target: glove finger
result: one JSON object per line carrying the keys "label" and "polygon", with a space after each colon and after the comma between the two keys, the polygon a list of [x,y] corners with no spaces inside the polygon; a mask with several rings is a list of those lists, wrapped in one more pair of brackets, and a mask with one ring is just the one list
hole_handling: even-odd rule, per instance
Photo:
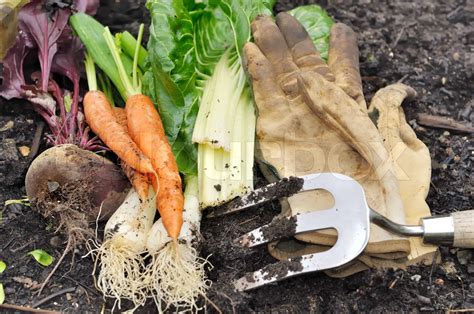
{"label": "glove finger", "polygon": [[287,101],[284,92],[276,82],[273,68],[271,63],[254,43],[249,42],[244,45],[244,57],[245,65],[250,76],[252,83],[253,91],[255,100],[260,113],[269,112],[279,112],[278,108],[284,107],[287,105]]}
{"label": "glove finger", "polygon": [[298,20],[286,12],[281,12],[276,17],[276,23],[280,29],[290,50],[294,61],[299,68],[304,71],[315,71],[324,77],[329,81],[335,81],[334,75],[330,71],[328,66],[321,58],[305,28],[300,24]]}
{"label": "glove finger", "polygon": [[344,90],[349,96],[355,100],[364,111],[366,110],[367,106],[364,98],[359,68],[359,53],[357,43],[357,34],[348,26],[342,23],[336,23],[331,29],[329,50],[328,63],[330,70],[334,75],[336,80],[336,84]]}
{"label": "glove finger", "polygon": [[255,42],[261,51],[272,65],[277,81],[285,93],[291,96],[296,96],[298,90],[296,82],[296,74],[299,70],[294,61],[285,40],[278,27],[274,22],[270,16],[258,16],[252,23],[252,31]]}
{"label": "glove finger", "polygon": [[[382,137],[376,127],[365,112],[361,109],[358,103],[350,97],[338,86],[329,82],[316,73],[312,72],[303,72],[298,77],[298,81],[303,98],[308,106],[319,117],[331,128],[339,133],[340,136],[348,142],[372,167],[377,180],[382,188],[381,191],[384,197],[385,211],[384,213],[382,207],[376,209],[389,218],[399,223],[405,223],[405,214],[399,191],[399,184],[393,171],[393,164],[392,159],[384,145]],[[393,235],[381,233],[385,237],[393,237]]]}

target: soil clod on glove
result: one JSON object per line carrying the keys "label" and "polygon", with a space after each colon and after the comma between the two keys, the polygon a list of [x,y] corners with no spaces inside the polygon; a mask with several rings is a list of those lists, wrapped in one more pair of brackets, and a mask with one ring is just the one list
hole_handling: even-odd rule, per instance
{"label": "soil clod on glove", "polygon": [[[374,97],[368,111],[363,94],[359,69],[357,41],[356,35],[348,26],[338,23],[333,26],[331,33],[328,65],[321,59],[305,29],[290,14],[280,13],[275,22],[269,17],[257,17],[251,25],[255,43],[247,43],[244,48],[247,67],[252,83],[254,96],[258,109],[257,131],[258,151],[263,172],[268,180],[277,179],[273,176],[285,177],[320,172],[337,172],[353,177],[363,186],[370,207],[395,222],[417,224],[419,218],[429,216],[430,212],[425,200],[429,187],[431,169],[429,152],[406,122],[401,105],[405,99],[412,99],[416,93],[412,88],[402,84],[394,84],[380,90]],[[372,267],[403,267],[411,262],[423,260],[431,261],[435,247],[421,245],[419,240],[413,240],[390,233],[372,224],[369,244],[358,260],[339,269],[329,271],[329,275],[341,277]],[[280,260],[325,250],[336,242],[337,234],[329,230],[294,236],[295,240],[280,241],[269,245],[270,253]],[[335,203],[328,191],[316,190],[295,195],[282,202],[283,215],[294,215],[299,213],[330,208]]]}

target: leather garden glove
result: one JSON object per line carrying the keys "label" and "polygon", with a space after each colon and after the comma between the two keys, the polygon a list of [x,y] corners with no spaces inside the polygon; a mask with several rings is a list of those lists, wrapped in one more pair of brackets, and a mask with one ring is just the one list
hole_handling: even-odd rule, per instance
{"label": "leather garden glove", "polygon": [[[404,100],[410,100],[416,97],[415,89],[403,84],[393,84],[379,90],[373,97],[369,107],[369,114],[373,119],[384,141],[384,145],[390,153],[396,165],[394,170],[399,182],[401,197],[404,205],[407,224],[418,224],[420,219],[431,215],[430,210],[425,200],[428,194],[431,180],[431,160],[429,151],[425,144],[417,138],[416,134],[407,122],[401,105]],[[410,264],[420,262],[431,263],[436,247],[423,245],[420,238],[414,237],[409,239],[411,244],[411,253],[408,258]]]}
{"label": "leather garden glove", "polygon": [[[401,84],[393,84],[379,90],[372,99],[369,109],[369,114],[376,125],[384,141],[385,146],[392,156],[395,163],[395,172],[399,183],[401,197],[405,208],[406,222],[410,224],[418,224],[420,218],[430,216],[430,210],[425,200],[429,190],[431,174],[431,161],[428,149],[424,143],[417,139],[416,135],[407,122],[401,105],[404,100],[410,100],[417,96],[415,91],[407,85]],[[424,245],[419,237],[409,238],[411,245],[411,254],[406,258],[393,261],[386,260],[373,256],[361,256],[359,261],[327,272],[331,276],[342,277],[370,267],[391,267],[404,268],[405,266],[421,262],[432,263],[436,247]]]}
{"label": "leather garden glove", "polygon": [[[245,47],[245,54],[259,112],[257,124],[257,136],[259,143],[259,152],[266,164],[270,164],[278,176],[299,175],[316,172],[340,172],[356,178],[363,186],[370,206],[389,218],[400,223],[405,223],[405,213],[395,172],[391,153],[386,149],[383,138],[368,116],[362,91],[358,66],[358,56],[355,34],[344,24],[336,24],[332,29],[329,68],[321,59],[305,30],[296,20],[284,12],[276,17],[277,26],[269,17],[258,17],[251,26],[256,44],[248,43]],[[398,237],[372,225],[369,244],[360,259],[363,263],[355,263],[347,274],[377,265],[378,260],[404,258],[411,253],[408,239]],[[319,232],[295,236],[300,241],[281,241],[270,246],[270,252],[276,257],[282,259],[320,250],[322,246],[335,244],[336,235],[330,232]],[[292,214],[331,207],[333,202],[331,195],[324,191],[312,191],[296,195],[288,199],[289,207],[283,214]]]}

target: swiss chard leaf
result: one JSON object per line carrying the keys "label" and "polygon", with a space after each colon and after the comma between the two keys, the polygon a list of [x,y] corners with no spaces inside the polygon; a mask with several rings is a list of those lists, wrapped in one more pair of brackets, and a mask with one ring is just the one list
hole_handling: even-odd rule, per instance
{"label": "swiss chard leaf", "polygon": [[334,23],[332,19],[328,15],[320,6],[316,5],[309,5],[305,6],[300,6],[288,12],[293,16],[304,26],[307,31],[320,54],[323,59],[327,61],[328,54],[330,30]]}
{"label": "swiss chard leaf", "polygon": [[[240,3],[236,0],[220,0],[220,7],[223,12],[227,18],[233,34],[234,43],[233,43],[236,48],[236,51],[240,58],[240,51],[244,45],[250,38],[250,22],[249,18]],[[257,0],[256,3],[260,3]]]}
{"label": "swiss chard leaf", "polygon": [[[193,21],[195,25],[194,36],[194,40],[196,52],[196,68],[198,71],[201,80],[205,80],[212,75],[215,66],[223,54],[234,42],[233,36],[228,36],[233,33],[230,23],[228,23],[228,19],[219,6],[211,6],[203,10],[196,11],[192,13]],[[199,81],[199,86],[203,87],[204,83]],[[221,2],[217,0],[213,2]]]}
{"label": "swiss chard leaf", "polygon": [[233,57],[229,59],[234,63],[240,63],[240,51],[243,46],[250,38],[250,21],[258,14],[270,14],[276,0],[209,0],[198,3],[191,0],[148,0],[147,5],[151,15],[150,38],[148,44],[148,69],[145,74],[144,85],[144,92],[157,102],[167,135],[170,141],[181,172],[188,174],[196,174],[197,154],[196,145],[191,142],[195,122],[198,112],[202,90],[207,80],[213,73],[215,66],[225,52],[231,48]]}
{"label": "swiss chard leaf", "polygon": [[148,68],[143,81],[143,91],[154,100],[158,107],[168,139],[171,145],[180,170],[184,174],[196,174],[197,152],[196,147],[191,140],[192,131],[194,123],[197,100],[197,92],[195,86],[196,75],[195,70],[195,49],[193,39],[193,23],[188,11],[188,7],[195,6],[188,1],[178,0],[147,1],[147,6],[151,14],[150,38],[148,44]]}
{"label": "swiss chard leaf", "polygon": [[170,144],[172,145],[176,139],[184,116],[184,98],[181,91],[166,72],[164,72],[159,63],[151,63],[151,70],[145,73],[144,81],[146,82],[143,87],[143,92],[151,98],[157,103],[159,112]]}
{"label": "swiss chard leaf", "polygon": [[236,54],[238,58],[231,58],[236,62],[240,62],[240,52],[243,46],[250,38],[250,22],[258,15],[271,15],[273,6],[275,2],[274,0],[209,0],[206,8],[192,13],[193,19],[195,26],[194,38],[196,50],[197,66],[198,71],[201,75],[200,79],[199,86],[203,87],[208,77],[212,75],[215,66],[225,52],[230,48],[234,50],[230,54]]}
{"label": "swiss chard leaf", "polygon": [[160,63],[163,71],[170,73],[174,82],[179,86],[181,90],[185,90],[189,80],[194,76],[194,61],[193,24],[188,12],[182,0],[166,1],[150,1],[146,4],[151,13],[152,23],[150,27],[150,39],[148,45],[149,54],[153,54],[154,60]]}

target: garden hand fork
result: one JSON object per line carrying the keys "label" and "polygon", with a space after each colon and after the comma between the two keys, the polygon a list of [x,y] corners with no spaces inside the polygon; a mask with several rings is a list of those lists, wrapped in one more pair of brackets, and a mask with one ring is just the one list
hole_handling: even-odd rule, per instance
{"label": "garden hand fork", "polygon": [[[294,216],[274,219],[271,223],[256,229],[242,236],[235,240],[236,244],[245,247],[252,247],[273,241],[285,237],[290,237],[296,234],[327,229],[336,229],[338,236],[335,245],[328,250],[320,253],[310,254],[268,265],[235,281],[235,288],[240,291],[253,289],[269,283],[310,272],[325,270],[341,266],[351,261],[359,256],[365,248],[368,242],[370,233],[370,221],[387,230],[405,236],[421,236],[425,243],[451,245],[457,247],[474,248],[474,210],[464,211],[442,216],[422,218],[419,225],[402,225],[394,222],[379,214],[368,206],[362,186],[355,180],[345,175],[334,173],[316,173],[298,177],[291,177],[268,185],[254,191],[242,197],[237,198],[212,212],[209,216],[216,216],[239,211],[283,196],[287,197],[299,192],[321,189],[326,190],[333,195],[335,202],[334,206],[330,209],[299,214]],[[283,185],[288,185],[288,189],[282,189]]]}

